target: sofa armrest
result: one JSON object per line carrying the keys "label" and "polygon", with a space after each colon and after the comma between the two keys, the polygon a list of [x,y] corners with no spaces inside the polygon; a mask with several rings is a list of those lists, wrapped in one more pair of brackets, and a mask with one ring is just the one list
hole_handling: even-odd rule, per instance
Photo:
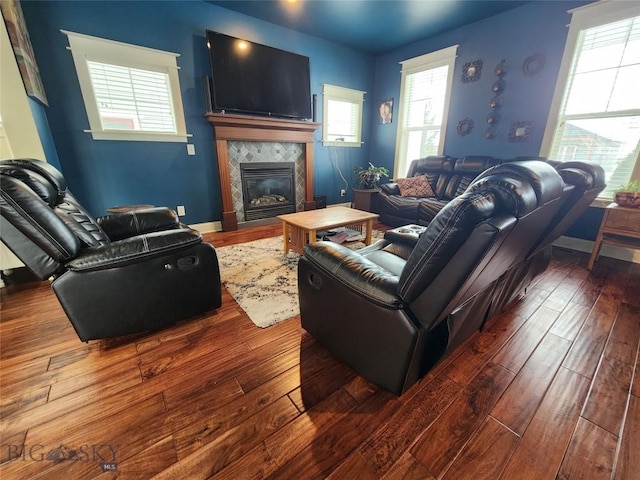
{"label": "sofa armrest", "polygon": [[[352,291],[374,303],[389,308],[396,309],[400,308],[402,303],[397,293],[399,277],[363,256],[341,245],[330,242],[315,242],[304,246],[304,259]],[[308,280],[313,283],[313,278]]]}
{"label": "sofa armrest", "polygon": [[75,258],[65,265],[70,271],[93,271],[114,268],[144,261],[150,258],[161,256],[169,252],[186,248],[201,243],[203,239],[198,231],[190,229],[178,229],[167,231],[155,232],[128,238],[99,247],[85,249]]}
{"label": "sofa armrest", "polygon": [[100,217],[95,220],[108,236],[111,241],[115,241],[142,234],[180,228],[179,218],[174,211],[166,207],[156,207],[152,208],[127,212]]}
{"label": "sofa armrest", "polygon": [[380,186],[381,191],[388,195],[400,195],[400,191],[398,185],[394,182],[389,182],[391,183],[387,183]]}

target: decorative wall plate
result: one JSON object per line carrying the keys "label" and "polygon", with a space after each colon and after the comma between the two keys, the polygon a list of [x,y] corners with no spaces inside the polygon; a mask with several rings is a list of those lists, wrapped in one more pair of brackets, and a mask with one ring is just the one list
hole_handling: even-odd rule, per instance
{"label": "decorative wall plate", "polygon": [[497,123],[500,119],[500,114],[495,111],[493,111],[487,115],[486,120],[488,124],[493,125]]}
{"label": "decorative wall plate", "polygon": [[483,62],[482,60],[478,60],[466,63],[463,67],[462,74],[462,79],[461,79],[463,83],[475,82],[481,77],[481,73]]}
{"label": "decorative wall plate", "polygon": [[503,79],[498,79],[492,86],[492,91],[496,93],[499,93],[503,91],[506,87],[506,81]]}
{"label": "decorative wall plate", "polygon": [[533,122],[527,121],[521,121],[517,122],[512,122],[508,136],[510,142],[524,143],[530,140],[533,127]]}
{"label": "decorative wall plate", "polygon": [[544,68],[546,61],[545,56],[541,54],[536,52],[525,59],[523,66],[523,72],[525,76],[533,76],[539,73]]}
{"label": "decorative wall plate", "polygon": [[489,107],[493,109],[500,107],[502,104],[503,98],[500,96],[496,96],[492,98],[489,103]]}
{"label": "decorative wall plate", "polygon": [[459,135],[464,136],[468,135],[472,131],[474,124],[473,120],[468,117],[464,119],[459,121],[457,125],[456,130]]}
{"label": "decorative wall plate", "polygon": [[504,59],[495,67],[494,72],[496,76],[500,77],[505,74],[506,74],[507,71],[506,66],[506,60]]}

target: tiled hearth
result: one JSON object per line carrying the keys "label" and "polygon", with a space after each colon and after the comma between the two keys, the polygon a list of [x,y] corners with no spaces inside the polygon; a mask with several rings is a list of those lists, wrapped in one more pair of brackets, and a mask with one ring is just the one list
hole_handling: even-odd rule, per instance
{"label": "tiled hearth", "polygon": [[231,183],[231,193],[233,201],[233,208],[236,213],[238,222],[245,222],[244,213],[240,163],[275,162],[295,162],[296,200],[296,211],[304,210],[305,192],[305,166],[303,145],[296,143],[270,142],[251,142],[238,140],[228,141],[229,172]]}
{"label": "tiled hearth", "polygon": [[242,162],[277,162],[281,161],[295,162],[296,188],[296,210],[308,210],[315,209],[313,167],[313,155],[314,133],[321,125],[314,122],[218,113],[205,113],[205,119],[212,125],[215,142],[222,203],[222,227],[225,232],[238,229],[238,219],[244,219],[241,194],[238,190],[241,184],[241,174],[238,165]]}

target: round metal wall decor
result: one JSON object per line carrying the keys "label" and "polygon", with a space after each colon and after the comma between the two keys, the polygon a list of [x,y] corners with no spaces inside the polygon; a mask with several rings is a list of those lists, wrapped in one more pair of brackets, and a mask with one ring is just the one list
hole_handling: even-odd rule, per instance
{"label": "round metal wall decor", "polygon": [[475,82],[481,77],[481,73],[483,64],[483,60],[478,60],[466,63],[463,67],[462,72],[462,77],[461,79],[463,83]]}
{"label": "round metal wall decor", "polygon": [[545,56],[541,54],[536,52],[525,59],[523,66],[523,71],[524,75],[530,77],[535,75],[539,73],[544,68],[546,61]]}
{"label": "round metal wall decor", "polygon": [[461,136],[465,136],[468,135],[472,131],[474,124],[473,120],[469,118],[466,118],[458,122],[456,129],[457,133]]}

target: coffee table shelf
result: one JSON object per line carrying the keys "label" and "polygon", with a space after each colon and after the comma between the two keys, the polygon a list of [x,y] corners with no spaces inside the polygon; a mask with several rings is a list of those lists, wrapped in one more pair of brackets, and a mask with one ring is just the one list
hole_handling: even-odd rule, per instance
{"label": "coffee table shelf", "polygon": [[316,232],[322,230],[328,230],[340,227],[350,227],[364,232],[366,245],[371,244],[373,226],[373,222],[378,218],[377,214],[358,210],[346,207],[332,207],[277,216],[282,222],[283,228],[283,238],[284,252],[288,254],[288,250],[293,250],[302,255],[304,245],[316,241]]}

